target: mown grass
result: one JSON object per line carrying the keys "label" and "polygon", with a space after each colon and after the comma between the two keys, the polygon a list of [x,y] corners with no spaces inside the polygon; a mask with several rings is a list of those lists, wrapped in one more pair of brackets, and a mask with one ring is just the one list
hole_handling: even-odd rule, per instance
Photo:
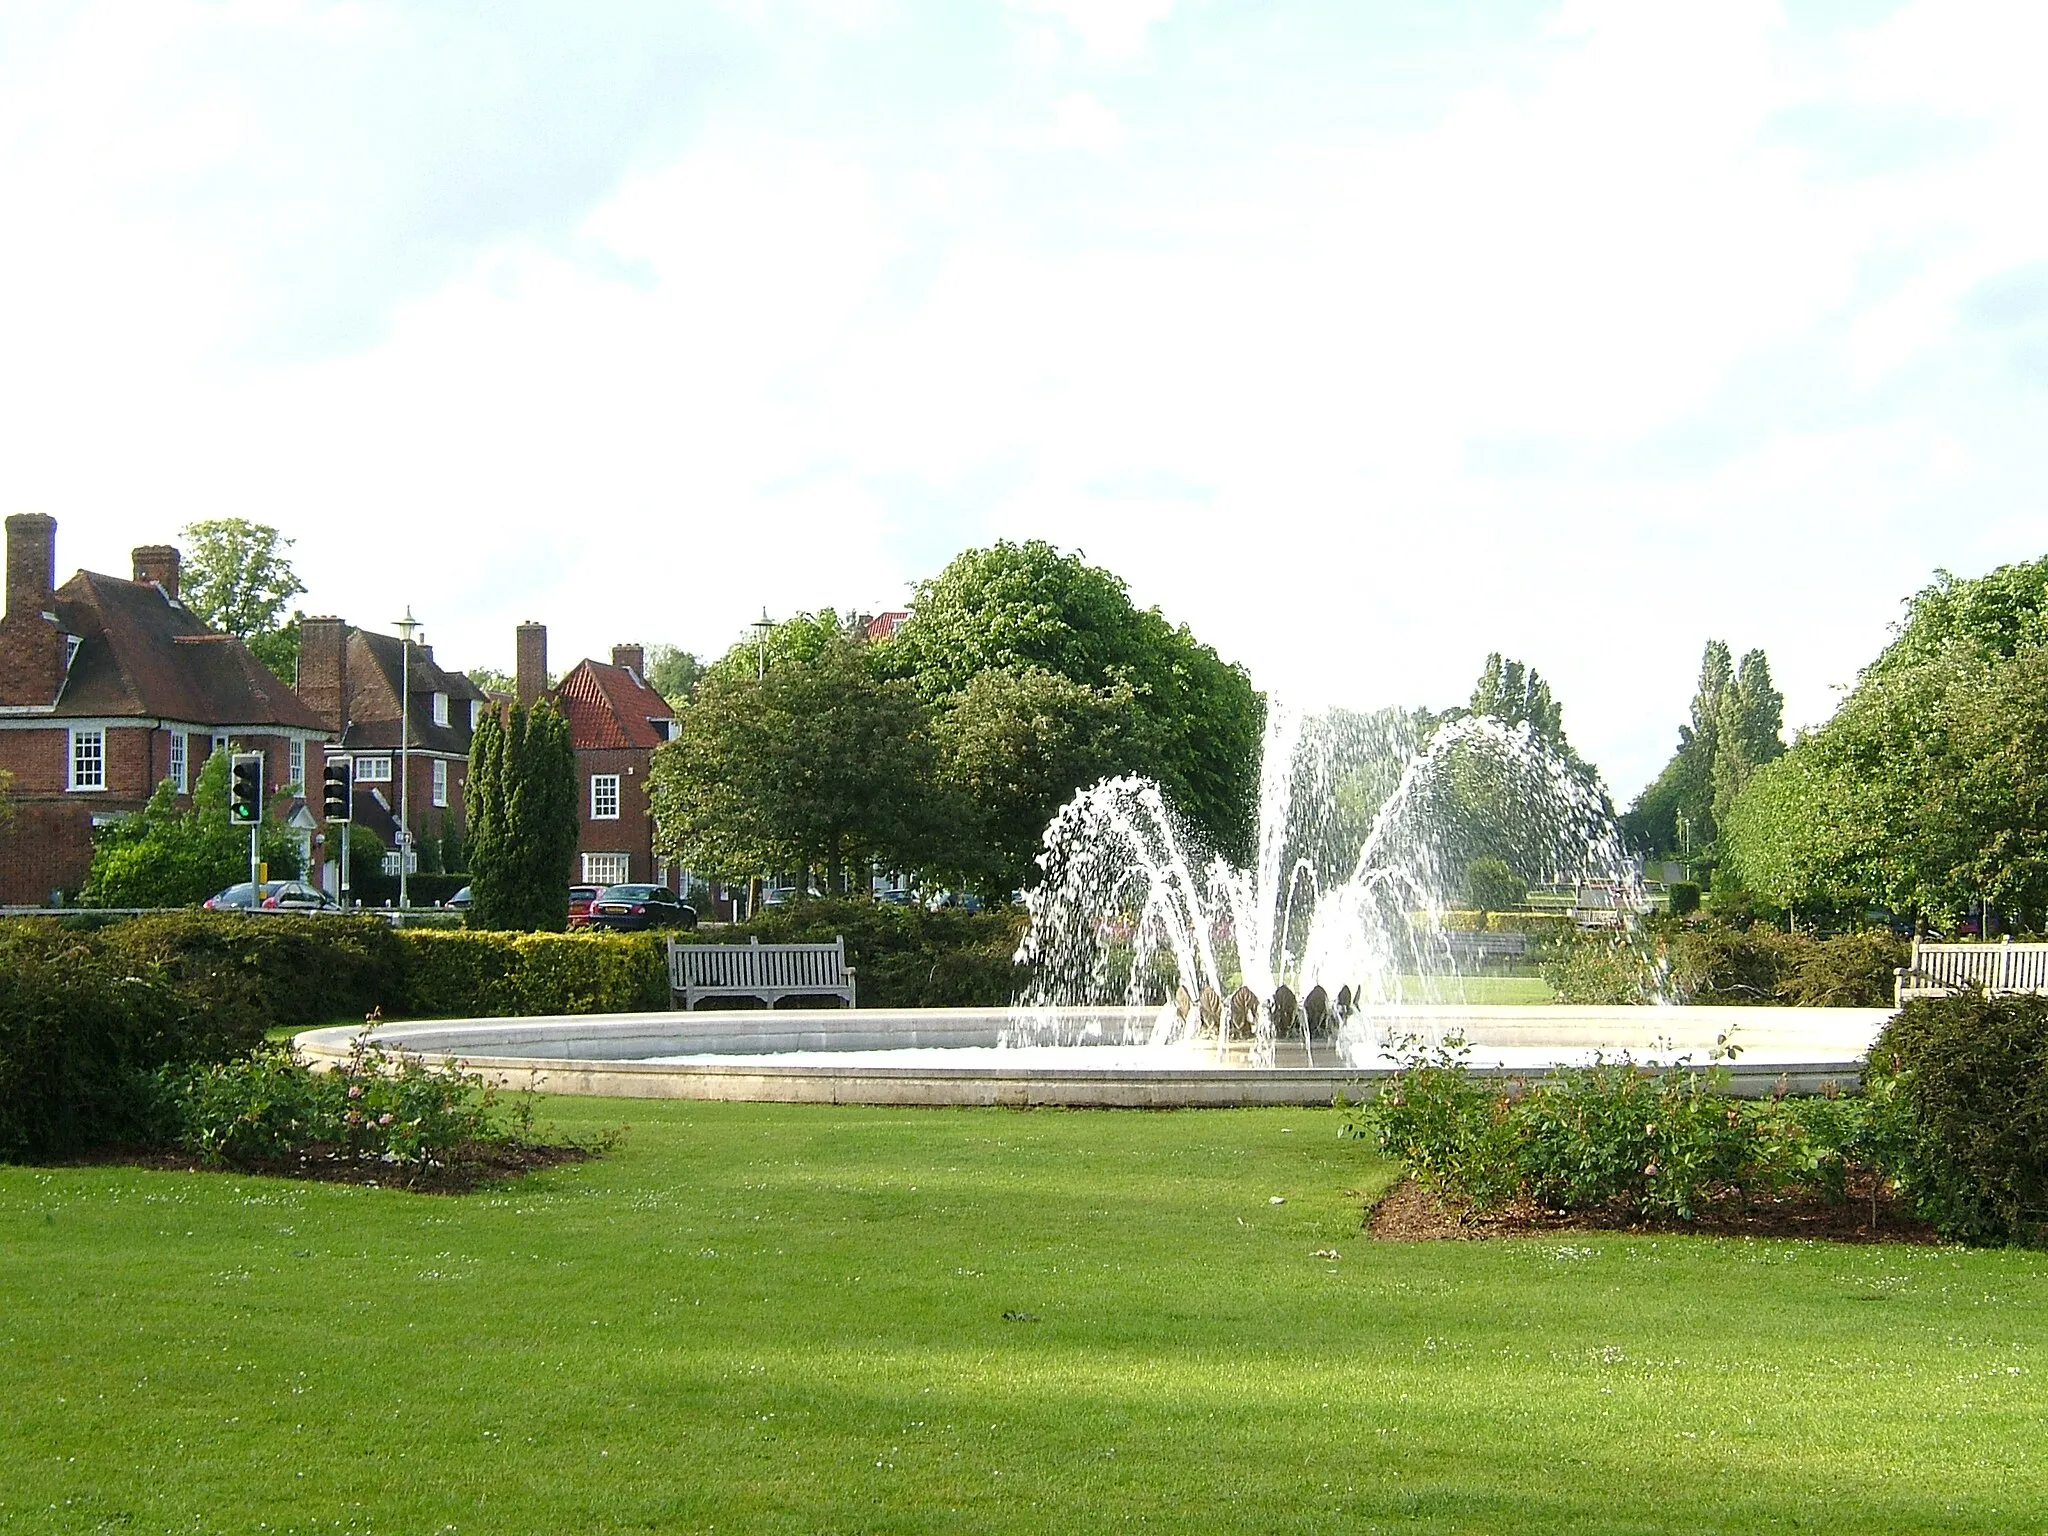
{"label": "mown grass", "polygon": [[1026,1531],[1814,1531],[2039,1529],[2048,1519],[2047,1259],[2038,1254],[1601,1236],[1478,1244],[1378,1245],[1360,1235],[1361,1200],[1391,1174],[1334,1133],[1330,1112],[1030,1113],[551,1101],[546,1109],[566,1131],[633,1122],[614,1155],[471,1198],[112,1168],[0,1168],[0,1531]]}

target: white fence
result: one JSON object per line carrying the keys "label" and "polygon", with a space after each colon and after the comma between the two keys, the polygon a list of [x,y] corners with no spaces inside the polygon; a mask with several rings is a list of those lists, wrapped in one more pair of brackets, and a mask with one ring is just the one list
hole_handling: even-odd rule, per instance
{"label": "white fence", "polygon": [[1914,997],[1942,996],[1977,988],[1993,994],[2048,993],[2048,943],[2014,943],[2008,938],[1998,943],[1932,943],[1915,940],[1909,965],[1896,972],[1895,1002],[1900,1005]]}

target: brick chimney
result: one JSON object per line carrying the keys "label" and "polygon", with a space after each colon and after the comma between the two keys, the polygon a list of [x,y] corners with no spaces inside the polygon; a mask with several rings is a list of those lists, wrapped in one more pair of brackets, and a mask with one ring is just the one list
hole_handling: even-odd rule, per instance
{"label": "brick chimney", "polygon": [[133,550],[132,555],[135,582],[155,585],[169,598],[175,600],[179,597],[181,562],[180,552],[175,546],[161,545],[139,547]]}
{"label": "brick chimney", "polygon": [[339,617],[324,616],[304,619],[301,623],[300,652],[295,690],[302,702],[338,735],[345,729],[348,693],[346,655],[348,627]]}
{"label": "brick chimney", "polygon": [[612,664],[616,667],[629,669],[635,677],[645,682],[645,654],[643,645],[637,644],[615,645],[612,649]]}
{"label": "brick chimney", "polygon": [[6,607],[0,619],[0,705],[46,705],[55,703],[64,678],[65,638],[54,617],[55,520],[44,513],[21,513],[6,518]]}
{"label": "brick chimney", "polygon": [[515,649],[515,697],[518,704],[530,707],[547,688],[547,633],[545,624],[528,621],[517,626]]}

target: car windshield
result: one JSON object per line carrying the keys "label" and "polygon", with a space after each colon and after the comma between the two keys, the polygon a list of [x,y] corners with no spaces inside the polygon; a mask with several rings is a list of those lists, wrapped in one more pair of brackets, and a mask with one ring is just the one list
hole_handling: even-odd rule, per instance
{"label": "car windshield", "polygon": [[623,885],[610,888],[603,893],[606,900],[630,900],[643,901],[650,898],[651,888],[644,886],[629,886]]}

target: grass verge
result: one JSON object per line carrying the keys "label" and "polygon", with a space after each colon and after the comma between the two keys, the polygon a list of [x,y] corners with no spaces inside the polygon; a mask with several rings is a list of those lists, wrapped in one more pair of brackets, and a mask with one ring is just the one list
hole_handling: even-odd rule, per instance
{"label": "grass verge", "polygon": [[1121,1526],[1229,1531],[2011,1531],[2047,1522],[2048,1258],[2020,1252],[1594,1235],[1452,1244],[1378,1244],[1360,1232],[1361,1201],[1392,1178],[1320,1112],[1031,1113],[552,1100],[542,1114],[571,1135],[634,1122],[611,1155],[457,1200],[375,1189],[106,1167],[0,1169],[0,1531],[1093,1531]]}

